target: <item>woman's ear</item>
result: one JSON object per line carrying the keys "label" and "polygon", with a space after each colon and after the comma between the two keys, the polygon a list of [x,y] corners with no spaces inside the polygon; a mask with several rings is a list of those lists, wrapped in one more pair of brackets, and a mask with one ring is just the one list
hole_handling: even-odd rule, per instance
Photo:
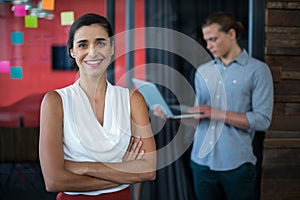
{"label": "woman's ear", "polygon": [[73,52],[73,49],[70,49],[69,52],[72,58],[75,58],[75,56]]}
{"label": "woman's ear", "polygon": [[114,54],[115,48],[114,41],[112,41],[111,44],[111,53],[110,53],[112,57]]}

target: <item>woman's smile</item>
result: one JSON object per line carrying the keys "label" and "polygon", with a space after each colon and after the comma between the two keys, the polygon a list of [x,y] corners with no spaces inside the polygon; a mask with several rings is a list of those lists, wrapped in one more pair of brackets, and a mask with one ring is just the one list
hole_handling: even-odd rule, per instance
{"label": "woman's smile", "polygon": [[100,65],[102,63],[103,59],[98,59],[96,60],[86,60],[84,61],[87,65],[91,67],[95,67]]}

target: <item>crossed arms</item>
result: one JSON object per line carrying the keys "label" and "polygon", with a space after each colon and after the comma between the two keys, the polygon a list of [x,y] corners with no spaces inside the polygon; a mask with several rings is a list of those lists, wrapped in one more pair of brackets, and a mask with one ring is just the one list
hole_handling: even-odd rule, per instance
{"label": "crossed arms", "polygon": [[156,173],[156,163],[155,142],[152,133],[149,121],[147,108],[142,95],[137,92],[131,92],[131,97],[130,101],[131,107],[131,118],[133,123],[132,132],[133,137],[128,148],[127,152],[124,156],[122,162],[114,163],[88,162],[78,162],[68,161],[64,159],[63,142],[63,111],[61,98],[57,92],[49,92],[44,97],[41,108],[41,118],[39,150],[40,161],[47,191],[55,192],[60,191],[92,191],[115,187],[121,184],[128,184],[155,179]]}

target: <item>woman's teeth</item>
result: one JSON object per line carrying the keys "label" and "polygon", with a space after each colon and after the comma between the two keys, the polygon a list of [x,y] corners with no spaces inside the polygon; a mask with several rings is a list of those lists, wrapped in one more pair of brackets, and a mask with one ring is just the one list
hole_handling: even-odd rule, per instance
{"label": "woman's teeth", "polygon": [[91,65],[96,64],[102,63],[101,62],[101,60],[96,60],[98,61],[86,61],[86,63]]}

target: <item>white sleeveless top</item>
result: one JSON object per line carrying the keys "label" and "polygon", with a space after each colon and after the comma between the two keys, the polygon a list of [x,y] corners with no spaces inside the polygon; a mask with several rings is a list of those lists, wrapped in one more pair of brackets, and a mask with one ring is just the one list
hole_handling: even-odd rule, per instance
{"label": "white sleeveless top", "polygon": [[[61,95],[64,115],[63,124],[63,138],[64,158],[67,160],[78,161],[101,162],[121,162],[129,144],[131,135],[130,108],[129,90],[118,86],[113,86],[107,81],[107,87],[104,112],[104,119],[103,126],[99,123],[94,113],[91,105],[85,93],[79,85],[79,79],[74,84],[61,89],[55,90]],[[120,185],[120,186],[113,188],[89,192],[64,192],[68,194],[76,194],[95,195],[119,191],[129,186],[127,185]]]}

